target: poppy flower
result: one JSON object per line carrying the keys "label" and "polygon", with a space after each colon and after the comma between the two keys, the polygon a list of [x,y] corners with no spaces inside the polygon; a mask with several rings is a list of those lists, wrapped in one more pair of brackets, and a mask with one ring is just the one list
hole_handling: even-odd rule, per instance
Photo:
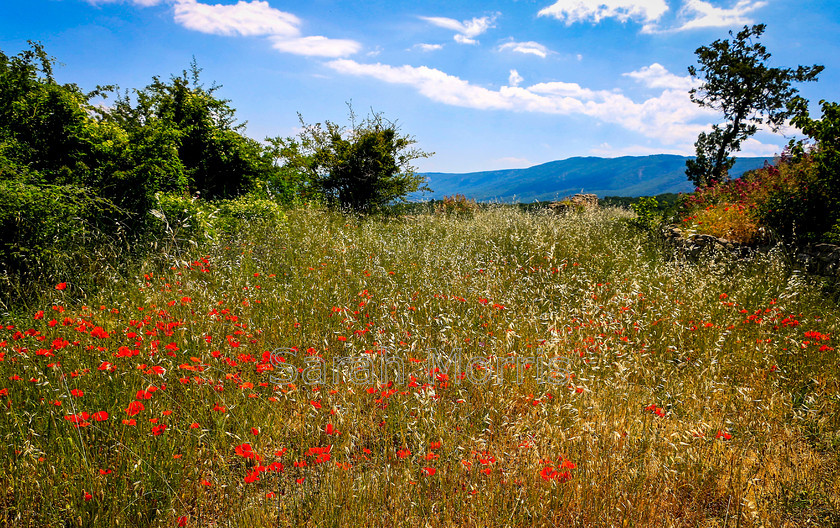
{"label": "poppy flower", "polygon": [[716,435],[715,439],[719,439],[723,438],[724,440],[728,440],[732,437],[730,433],[719,430]]}
{"label": "poppy flower", "polygon": [[424,467],[423,470],[428,476],[432,476],[436,473],[437,469],[436,468],[428,467]]}
{"label": "poppy flower", "polygon": [[145,410],[145,406],[141,402],[137,401],[134,401],[129,404],[127,409],[125,411],[129,416],[133,416],[144,410]]}
{"label": "poppy flower", "polygon": [[67,285],[67,283],[65,282],[60,282],[62,283],[58,283],[55,287],[56,290],[62,291],[66,289]]}

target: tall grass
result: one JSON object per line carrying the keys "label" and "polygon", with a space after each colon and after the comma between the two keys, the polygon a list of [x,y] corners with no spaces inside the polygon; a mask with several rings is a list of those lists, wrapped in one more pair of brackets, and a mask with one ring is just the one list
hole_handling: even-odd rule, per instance
{"label": "tall grass", "polygon": [[[352,218],[306,207],[287,212],[284,223],[255,223],[234,239],[164,265],[147,262],[135,280],[118,282],[77,302],[64,302],[75,286],[53,291],[42,311],[7,319],[0,333],[0,436],[5,450],[0,471],[0,524],[11,526],[775,526],[831,525],[840,522],[840,389],[835,341],[839,324],[836,307],[821,297],[819,289],[771,254],[748,261],[709,260],[696,264],[669,257],[630,226],[631,213],[610,209],[567,215],[527,214],[499,206],[463,217],[426,214],[408,218]],[[389,380],[375,378],[371,364],[391,366]]]}

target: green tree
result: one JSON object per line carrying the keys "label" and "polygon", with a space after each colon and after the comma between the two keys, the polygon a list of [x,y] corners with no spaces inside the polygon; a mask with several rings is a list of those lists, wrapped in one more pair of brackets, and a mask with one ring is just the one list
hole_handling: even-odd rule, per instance
{"label": "green tree", "polygon": [[329,121],[308,125],[301,119],[303,130],[296,138],[276,138],[269,140],[274,144],[277,156],[284,162],[284,170],[299,174],[302,181],[301,188],[304,195],[322,199],[329,205],[361,212],[374,211],[394,201],[404,201],[408,193],[431,190],[425,186],[425,178],[417,173],[412,161],[433,155],[414,147],[416,139],[401,133],[396,123],[386,120],[381,113],[372,113],[358,123],[350,108],[351,127],[345,128]]}
{"label": "green tree", "polygon": [[814,81],[824,66],[799,66],[795,69],[767,67],[767,62],[771,56],[758,41],[765,29],[765,25],[759,24],[751,27],[747,26],[735,35],[730,31],[731,40],[717,40],[709,46],[702,46],[695,51],[700,67],[689,66],[690,75],[703,81],[701,86],[690,91],[691,100],[701,106],[720,111],[727,122],[723,125],[714,125],[711,133],[701,133],[695,145],[697,152],[696,159],[687,161],[687,178],[699,187],[725,180],[734,160],[729,155],[739,150],[742,142],[757,132],[760,124],[776,132],[791,115],[786,105],[799,92],[790,83]]}
{"label": "green tree", "polygon": [[128,133],[132,151],[131,155],[154,182],[149,188],[162,191],[198,193],[206,199],[231,198],[252,190],[275,169],[270,150],[260,143],[243,135],[244,123],[236,123],[235,112],[227,100],[217,98],[214,93],[221,87],[214,85],[206,89],[199,81],[200,70],[193,61],[189,71],[185,71],[165,82],[158,77],[153,77],[153,82],[142,90],[134,90],[134,101],[126,94],[120,96],[108,116]]}
{"label": "green tree", "polygon": [[802,143],[791,142],[791,150],[794,156],[793,162],[810,159],[813,168],[805,174],[793,195],[783,194],[774,197],[774,205],[767,213],[768,223],[784,236],[796,235],[800,239],[811,242],[824,241],[836,244],[840,243],[840,104],[821,100],[822,119],[815,119],[809,116],[807,101],[797,96],[789,106],[794,115],[791,122],[814,141],[809,151]]}
{"label": "green tree", "polygon": [[38,43],[30,42],[30,48],[10,58],[0,51],[0,178],[26,179],[32,183],[80,184],[88,182],[94,172],[107,162],[99,151],[97,139],[101,133],[93,116],[93,108],[89,101],[98,91],[86,94],[73,84],[59,84],[54,79],[52,66],[54,61]]}

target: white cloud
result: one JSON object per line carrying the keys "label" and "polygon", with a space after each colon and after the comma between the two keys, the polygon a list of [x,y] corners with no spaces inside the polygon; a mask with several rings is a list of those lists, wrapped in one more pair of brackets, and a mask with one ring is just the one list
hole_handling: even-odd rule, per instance
{"label": "white cloud", "polygon": [[431,100],[450,105],[485,110],[502,110],[560,115],[576,115],[590,117],[600,122],[616,124],[630,131],[658,140],[667,145],[680,145],[693,142],[699,133],[708,127],[710,122],[719,116],[715,113],[691,103],[686,90],[665,89],[658,95],[639,102],[634,101],[620,92],[588,89],[575,83],[557,82],[538,83],[528,87],[519,86],[515,83],[495,89],[486,88],[426,66],[415,67],[406,65],[397,67],[385,64],[364,64],[345,59],[328,62],[328,66],[343,74],[372,77],[388,83],[409,86]]}
{"label": "white cloud", "polygon": [[694,155],[694,149],[693,145],[689,143],[673,148],[664,148],[660,146],[638,145],[632,145],[621,147],[614,147],[608,143],[603,143],[590,149],[589,154],[597,156],[610,158],[628,156],[643,156],[657,154]]}
{"label": "white cloud", "polygon": [[479,17],[461,22],[454,19],[443,17],[429,17],[421,16],[419,18],[439,27],[452,30],[456,32],[454,39],[457,42],[463,44],[476,44],[479,42],[473,38],[482,34],[494,26],[495,21],[498,15]]}
{"label": "white cloud", "polygon": [[668,6],[664,0],[557,0],[554,4],[539,11],[537,16],[549,16],[565,22],[567,26],[579,22],[591,21],[597,23],[606,18],[615,18],[624,23],[631,19],[647,23],[656,21],[668,10]]}
{"label": "white cloud", "polygon": [[250,2],[240,1],[233,5],[216,4],[212,5],[199,3],[195,0],[178,0],[174,7],[175,21],[188,29],[212,34],[249,36],[268,35],[296,37],[301,33],[298,28],[302,21],[294,15],[272,8],[267,1],[254,1]]}
{"label": "white cloud", "polygon": [[316,56],[332,58],[342,57],[354,54],[360,50],[361,46],[359,43],[351,40],[337,39],[331,39],[321,36],[310,36],[297,38],[272,37],[272,47],[278,51],[307,56]]}
{"label": "white cloud", "polygon": [[651,65],[643,67],[639,70],[622,74],[636,80],[651,88],[659,88],[688,91],[692,88],[699,86],[700,81],[693,78],[689,75],[681,77],[670,72],[664,67],[656,62]]}
{"label": "white cloud", "polygon": [[344,57],[358,52],[362,45],[352,40],[340,39],[332,39],[322,36],[302,36],[299,26],[303,23],[297,16],[274,8],[266,1],[255,0],[247,2],[243,0],[231,5],[199,3],[195,0],[175,0],[174,17],[176,22],[188,29],[205,33],[229,36],[268,36],[275,50],[306,56],[318,56],[331,58]]}
{"label": "white cloud", "polygon": [[674,30],[678,31],[712,27],[727,27],[747,25],[753,23],[753,20],[745,15],[767,5],[766,0],[739,0],[732,8],[728,9],[713,6],[710,2],[702,0],[687,0],[680,10],[679,14],[682,19],[689,19],[682,25]]}
{"label": "white cloud", "polygon": [[443,44],[435,44],[419,43],[414,46],[414,48],[419,50],[425,52],[435,51],[443,49]]}
{"label": "white cloud", "polygon": [[780,154],[783,149],[780,145],[763,143],[755,138],[749,138],[742,143],[739,153],[735,153],[735,157],[771,157]]}
{"label": "white cloud", "polygon": [[511,69],[508,82],[510,86],[518,86],[524,79],[515,69]]}
{"label": "white cloud", "polygon": [[543,45],[533,41],[519,42],[512,41],[500,45],[498,49],[501,51],[511,51],[526,54],[532,54],[540,57],[545,58],[550,51]]}

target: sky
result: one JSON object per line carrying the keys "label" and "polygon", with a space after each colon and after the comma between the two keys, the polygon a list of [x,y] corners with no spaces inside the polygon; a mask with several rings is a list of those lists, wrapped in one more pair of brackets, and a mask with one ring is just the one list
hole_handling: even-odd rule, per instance
{"label": "sky", "polygon": [[[307,123],[329,121],[348,125],[348,102],[358,116],[373,111],[398,124],[402,133],[414,137],[419,148],[435,155],[414,163],[421,172],[460,172],[527,167],[568,157],[667,154],[693,155],[696,136],[723,117],[690,101],[688,91],[699,82],[688,75],[687,68],[696,64],[695,50],[753,23],[768,25],[761,41],[772,55],[769,66],[825,65],[818,82],[798,85],[801,94],[811,101],[812,115],[819,115],[819,100],[837,100],[840,83],[840,3],[836,0],[489,0],[485,1],[311,0],[0,0],[0,50],[11,56],[28,47],[27,40],[39,41],[58,62],[55,79],[91,90],[98,85],[117,84],[122,90],[146,87],[155,75],[164,78],[183,72],[195,57],[205,85],[219,84],[218,96],[229,100],[248,136],[259,139],[300,133],[300,117]],[[762,130],[742,146],[742,156],[773,156],[797,133],[788,128],[777,134]]]}

